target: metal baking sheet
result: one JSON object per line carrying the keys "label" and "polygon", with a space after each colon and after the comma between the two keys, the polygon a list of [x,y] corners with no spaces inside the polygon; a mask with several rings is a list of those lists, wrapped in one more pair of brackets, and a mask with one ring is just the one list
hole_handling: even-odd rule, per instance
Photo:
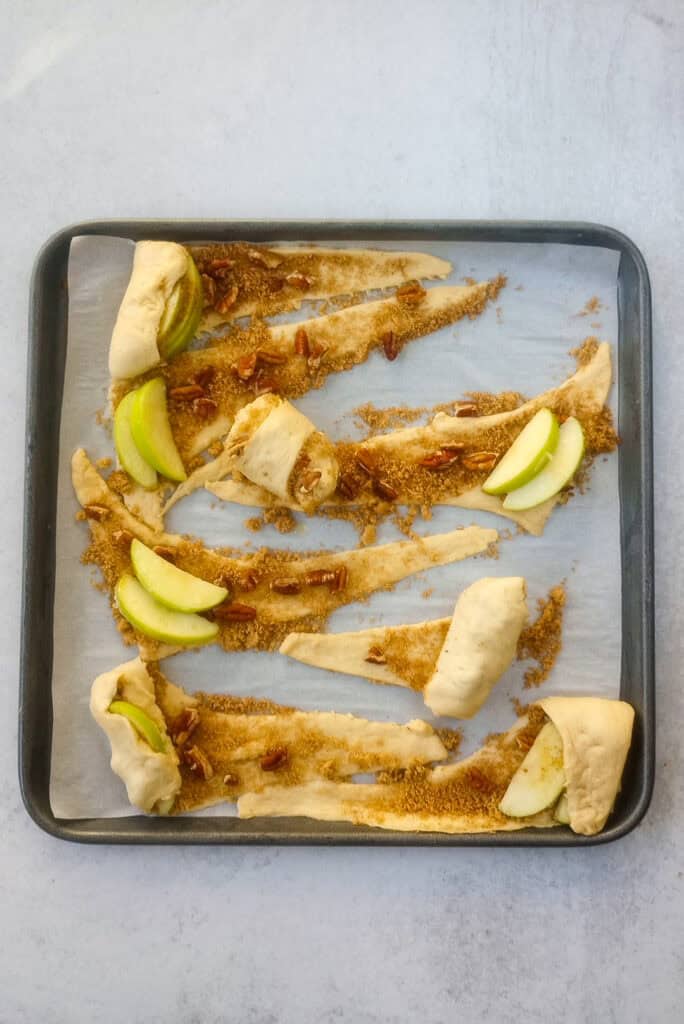
{"label": "metal baking sheet", "polygon": [[[212,223],[113,222],[72,226],[51,239],[38,257],[32,289],[27,452],[24,616],[20,740],[21,785],[28,810],[41,826],[62,838],[106,842],[316,842],[436,845],[582,845],[614,839],[632,829],[648,807],[653,776],[653,714],[650,359],[650,298],[647,272],[639,253],[628,239],[610,229],[589,225],[446,223]],[[71,238],[94,234],[120,237],[231,240],[366,240],[371,244],[409,242],[417,248],[436,243],[554,243],[597,246],[618,253],[618,420],[622,443],[618,457],[622,578],[622,642],[620,692],[637,709],[637,729],[620,799],[604,833],[588,839],[562,830],[527,830],[520,833],[467,836],[393,833],[348,825],[284,819],[245,821],[226,816],[155,819],[140,816],[65,820],[52,814],[49,797],[52,708],[51,692],[57,472],[57,455],[67,337],[66,310],[66,271]]]}

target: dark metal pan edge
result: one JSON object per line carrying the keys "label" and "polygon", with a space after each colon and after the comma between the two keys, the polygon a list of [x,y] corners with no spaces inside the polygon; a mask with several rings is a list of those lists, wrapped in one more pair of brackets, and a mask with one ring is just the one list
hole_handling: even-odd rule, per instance
{"label": "dark metal pan edge", "polygon": [[[651,289],[644,256],[630,238],[614,228],[587,222],[509,221],[310,221],[124,220],[74,223],[52,235],[41,248],[35,263],[31,283],[28,357],[24,556],[19,724],[19,770],[22,798],[28,813],[40,828],[54,837],[81,843],[144,844],[278,844],[405,846],[560,846],[593,846],[615,841],[632,831],[642,820],[650,804],[654,782],[655,748],[655,671],[654,646],[651,331]],[[611,247],[632,263],[638,282],[638,336],[640,364],[640,499],[641,699],[638,797],[627,815],[594,837],[577,836],[562,829],[450,836],[436,833],[400,833],[350,826],[315,829],[299,824],[304,819],[278,819],[278,828],[269,821],[242,833],[224,827],[235,819],[184,819],[189,823],[179,827],[180,819],[155,820],[142,817],[69,821],[56,819],[49,808],[49,750],[42,768],[43,795],[36,794],[35,760],[41,723],[37,720],[36,701],[40,697],[33,645],[39,638],[35,620],[37,604],[30,569],[36,569],[34,555],[41,526],[36,454],[41,434],[34,416],[46,378],[45,353],[39,350],[45,324],[45,294],[49,264],[60,256],[64,276],[70,240],[78,234],[120,234],[130,237],[177,237],[183,239],[207,237],[206,231],[217,237],[237,238],[242,232],[265,239],[279,236],[324,238],[334,236],[432,238],[436,236],[487,241],[551,242]],[[49,598],[54,584],[54,519],[52,515],[47,575]],[[43,717],[43,756],[51,741],[51,698],[47,692],[48,717]],[[62,304],[56,301],[55,337],[66,322],[66,295]],[[57,428],[59,423],[62,375],[58,372],[50,378],[57,403]],[[53,363],[60,346],[48,347]],[[49,495],[53,512],[56,498],[56,474],[54,493]],[[58,445],[58,431],[52,441],[54,451]],[[52,632],[50,628],[49,659],[51,664]],[[55,378],[58,383],[58,397],[54,392]]]}

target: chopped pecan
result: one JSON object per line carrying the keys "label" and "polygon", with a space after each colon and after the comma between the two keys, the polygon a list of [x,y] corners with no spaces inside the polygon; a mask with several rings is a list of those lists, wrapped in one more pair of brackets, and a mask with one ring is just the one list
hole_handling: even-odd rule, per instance
{"label": "chopped pecan", "polygon": [[420,459],[418,465],[429,470],[444,470],[455,464],[460,458],[460,451],[450,451],[442,449],[442,450],[426,456]]}
{"label": "chopped pecan", "polygon": [[239,289],[237,285],[233,284],[221,299],[216,303],[215,308],[218,313],[227,313],[235,304],[238,297]]}
{"label": "chopped pecan", "polygon": [[257,397],[263,394],[277,392],[277,384],[273,377],[259,370],[254,381],[254,392]]}
{"label": "chopped pecan", "polygon": [[301,585],[299,580],[295,577],[279,577],[274,579],[270,583],[270,589],[277,593],[285,595],[293,595],[298,594],[301,590]]}
{"label": "chopped pecan", "polygon": [[398,301],[406,305],[417,305],[424,299],[427,293],[418,282],[408,282],[397,289],[395,296]]}
{"label": "chopped pecan", "polygon": [[478,415],[478,410],[476,405],[472,403],[459,403],[455,408],[454,415],[459,418],[470,417],[474,417]]}
{"label": "chopped pecan", "polygon": [[184,747],[181,754],[183,761],[187,764],[191,771],[201,777],[205,782],[212,778],[214,773],[212,765],[204,753],[196,745],[189,747]]}
{"label": "chopped pecan", "polygon": [[311,494],[322,477],[322,472],[318,470],[310,470],[304,473],[303,473],[298,482],[297,489],[305,494]]}
{"label": "chopped pecan", "polygon": [[370,477],[373,477],[376,471],[375,461],[370,453],[362,449],[355,454],[355,461],[359,468]]}
{"label": "chopped pecan", "polygon": [[226,772],[223,777],[223,783],[230,786],[235,785],[239,783],[239,776],[234,772]]}
{"label": "chopped pecan", "polygon": [[386,658],[381,647],[373,645],[369,649],[368,654],[364,660],[369,663],[373,664],[382,665],[386,664]]}
{"label": "chopped pecan", "polygon": [[346,566],[342,565],[335,570],[334,579],[331,583],[330,588],[332,592],[339,592],[346,587],[348,579],[348,571]]}
{"label": "chopped pecan", "polygon": [[208,418],[215,415],[218,409],[217,403],[211,399],[203,396],[193,400],[193,410],[199,417]]}
{"label": "chopped pecan", "polygon": [[286,275],[286,280],[289,285],[304,291],[308,289],[312,282],[310,278],[303,274],[298,272],[294,272]]}
{"label": "chopped pecan", "polygon": [[226,258],[217,258],[210,261],[208,268],[209,272],[224,269],[230,269],[235,266],[235,262],[233,259],[225,257]]}
{"label": "chopped pecan", "polygon": [[168,546],[162,545],[155,545],[153,548],[154,553],[167,561],[174,562],[175,560],[176,553],[174,549]]}
{"label": "chopped pecan", "polygon": [[200,720],[200,715],[196,708],[190,707],[186,707],[173,719],[169,726],[169,733],[175,745],[180,747],[184,746],[199,724]]}
{"label": "chopped pecan", "polygon": [[327,350],[327,346],[323,346],[316,342],[314,342],[309,344],[310,353],[307,359],[307,364],[310,371],[315,371],[319,369],[323,358]]}
{"label": "chopped pecan", "polygon": [[336,579],[336,570],[328,570],[322,569],[320,570],[312,570],[304,575],[303,580],[306,585],[313,586],[326,585],[333,584]]}
{"label": "chopped pecan", "polygon": [[466,446],[464,442],[449,442],[441,445],[441,451],[460,454],[464,451]]}
{"label": "chopped pecan", "polygon": [[496,453],[487,451],[479,451],[462,456],[462,464],[466,469],[474,471],[484,471],[492,469],[498,460],[498,456]]}
{"label": "chopped pecan", "polygon": [[380,478],[374,478],[372,483],[373,489],[377,496],[386,501],[391,502],[395,501],[398,497],[398,491],[388,482]]}
{"label": "chopped pecan", "polygon": [[397,357],[402,346],[393,331],[389,331],[382,335],[382,344],[385,356],[390,361],[394,361]]}
{"label": "chopped pecan", "polygon": [[204,396],[204,390],[201,385],[195,383],[187,385],[175,387],[169,390],[169,397],[176,401],[191,401]]}
{"label": "chopped pecan", "polygon": [[275,366],[285,364],[287,361],[287,356],[284,354],[263,349],[258,349],[256,354],[259,363]]}
{"label": "chopped pecan", "polygon": [[263,771],[274,771],[286,765],[288,761],[288,750],[284,747],[270,749],[261,759],[260,766]]}
{"label": "chopped pecan", "polygon": [[355,499],[359,491],[359,484],[353,473],[346,471],[339,475],[337,487],[338,492],[349,501]]}
{"label": "chopped pecan", "polygon": [[308,335],[304,328],[300,327],[296,332],[294,342],[294,349],[296,354],[308,358],[310,355],[310,351]]}
{"label": "chopped pecan", "polygon": [[112,537],[114,543],[126,548],[130,547],[133,539],[133,534],[129,531],[125,529],[121,529],[113,532]]}
{"label": "chopped pecan", "polygon": [[257,366],[257,355],[255,351],[241,356],[234,365],[234,369],[240,379],[244,381],[250,380],[255,374]]}
{"label": "chopped pecan", "polygon": [[83,510],[87,519],[101,522],[110,515],[110,510],[108,507],[96,504],[89,504],[84,506]]}
{"label": "chopped pecan", "polygon": [[214,305],[216,298],[216,283],[213,278],[206,274],[201,274],[202,279],[203,293],[204,298],[203,303],[204,307],[211,307]]}
{"label": "chopped pecan", "polygon": [[255,607],[238,602],[231,601],[217,606],[213,610],[213,617],[221,621],[232,622],[247,622],[254,621],[257,616],[257,611]]}
{"label": "chopped pecan", "polygon": [[216,368],[211,364],[204,367],[195,374],[194,378],[194,382],[204,390],[213,382],[216,372]]}
{"label": "chopped pecan", "polygon": [[278,276],[274,276],[269,279],[268,283],[271,293],[276,293],[280,292],[283,288],[285,284],[284,278]]}
{"label": "chopped pecan", "polygon": [[259,579],[256,573],[250,570],[241,575],[238,580],[238,584],[240,588],[246,591],[253,591],[258,585]]}

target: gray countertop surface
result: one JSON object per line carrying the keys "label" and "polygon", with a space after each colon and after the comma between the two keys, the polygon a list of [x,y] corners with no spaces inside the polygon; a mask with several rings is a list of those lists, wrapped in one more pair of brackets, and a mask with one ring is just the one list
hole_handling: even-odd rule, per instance
{"label": "gray countertop surface", "polygon": [[[0,0],[0,215],[5,241],[0,300],[4,393],[0,406],[3,470],[0,545],[3,708],[0,730],[0,910],[0,1022],[282,1022],[601,1021],[666,1022],[681,1020],[684,993],[684,836],[682,635],[684,371],[682,265],[684,7],[679,0],[527,0],[467,2],[281,2],[128,3]],[[73,220],[122,217],[546,218],[596,220],[622,229],[642,248],[651,273],[654,301],[658,740],[656,788],[650,812],[635,833],[616,844],[584,851],[261,848],[87,848],[60,843],[39,832],[22,807],[17,781],[16,753],[27,301],[32,260],[45,237]]]}

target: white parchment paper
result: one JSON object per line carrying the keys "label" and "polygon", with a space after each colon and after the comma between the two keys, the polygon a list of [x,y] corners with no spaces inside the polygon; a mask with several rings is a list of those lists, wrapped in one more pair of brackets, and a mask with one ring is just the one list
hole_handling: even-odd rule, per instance
{"label": "white parchment paper", "polygon": [[[420,249],[450,260],[454,268],[449,284],[507,273],[508,284],[494,305],[475,321],[463,321],[406,347],[392,365],[379,352],[350,372],[330,376],[324,389],[307,395],[296,404],[334,439],[356,435],[351,411],[360,404],[430,406],[462,397],[467,390],[518,390],[529,397],[560,382],[575,369],[568,351],[592,333],[617,345],[617,252],[575,246],[394,242],[383,248]],[[87,541],[87,526],[74,520],[78,507],[69,478],[72,450],[83,445],[93,459],[114,455],[109,426],[97,415],[106,411],[108,342],[130,271],[134,243],[121,238],[85,237],[73,241],[69,265],[69,334],[60,438],[53,687],[54,717],[51,772],[51,805],[57,817],[119,816],[132,813],[123,786],[110,770],[108,742],[88,713],[89,689],[96,675],[136,655],[135,649],[125,647],[114,625],[106,597],[92,588],[94,572],[79,562]],[[621,636],[617,458],[597,461],[588,491],[553,513],[542,538],[517,535],[501,543],[499,560],[479,558],[430,570],[364,602],[336,611],[327,628],[340,631],[450,616],[459,591],[482,575],[525,575],[532,618],[538,598],[563,579],[568,587],[563,651],[542,690],[523,690],[524,664],[516,663],[502,679],[482,712],[464,727],[464,753],[474,749],[489,732],[508,728],[515,718],[510,698],[528,701],[536,694],[567,693],[618,696]],[[269,697],[307,709],[336,710],[401,723],[417,716],[433,720],[418,694],[308,667],[276,654],[256,652],[227,655],[215,646],[167,659],[163,671],[187,689]],[[355,547],[358,535],[349,525],[309,519],[294,533],[283,537],[270,526],[255,536],[242,525],[254,511],[221,503],[204,490],[175,506],[167,520],[170,531],[196,533],[208,544],[267,546],[301,549]],[[474,522],[504,530],[512,524],[486,513],[436,508],[432,522],[414,524],[419,533],[441,532]],[[396,528],[387,523],[379,533],[378,543],[397,538]],[[596,295],[601,307],[594,313],[582,314],[588,300]],[[231,814],[229,804],[208,813]],[[311,315],[305,306],[294,319]]]}

